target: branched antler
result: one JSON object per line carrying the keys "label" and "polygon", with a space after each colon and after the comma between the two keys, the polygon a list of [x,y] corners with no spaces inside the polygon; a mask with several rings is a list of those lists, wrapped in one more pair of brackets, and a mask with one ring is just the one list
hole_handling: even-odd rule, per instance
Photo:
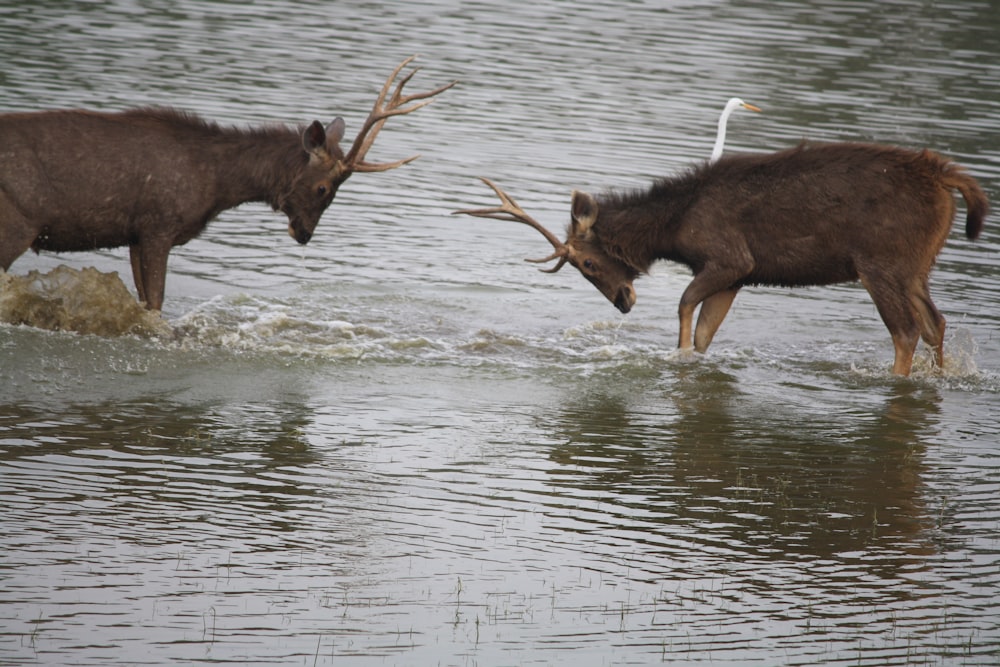
{"label": "branched antler", "polygon": [[394,69],[385,82],[377,98],[369,115],[342,163],[345,172],[375,172],[393,169],[417,159],[419,155],[388,163],[371,163],[365,161],[365,157],[382,127],[389,117],[408,114],[429,104],[434,100],[428,99],[456,85],[457,80],[427,92],[403,95],[403,88],[420,69],[415,69],[400,79],[387,103],[386,99],[394,81],[402,69],[415,59],[415,55],[405,59]]}
{"label": "branched antler", "polygon": [[540,259],[526,259],[525,261],[536,263],[544,263],[559,258],[558,262],[552,269],[539,269],[544,272],[553,273],[559,270],[568,261],[571,249],[554,234],[543,226],[528,214],[505,192],[489,179],[481,177],[482,181],[495,191],[501,202],[501,206],[481,209],[467,209],[455,211],[452,214],[464,214],[479,217],[519,222],[527,225],[537,230],[551,243],[555,250],[551,255]]}

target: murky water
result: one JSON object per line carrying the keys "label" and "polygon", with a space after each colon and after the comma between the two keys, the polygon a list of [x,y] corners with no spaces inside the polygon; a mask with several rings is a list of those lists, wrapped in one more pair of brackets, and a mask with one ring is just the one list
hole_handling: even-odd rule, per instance
{"label": "murky water", "polygon": [[[637,282],[639,304],[624,318],[572,269],[549,277],[520,261],[546,252],[544,240],[520,225],[449,216],[455,208],[492,205],[492,195],[474,176],[489,175],[547,225],[565,224],[570,190],[640,185],[709,155],[719,110],[735,94],[765,110],[730,118],[729,150],[774,150],[808,138],[873,140],[941,150],[976,174],[993,201],[1000,201],[1000,15],[990,3],[707,2],[615,4],[579,2],[492,4],[448,3],[236,4],[187,0],[176,3],[36,3],[0,8],[0,109],[175,104],[226,123],[302,122],[342,115],[356,132],[384,76],[406,55],[421,53],[417,87],[463,82],[418,114],[389,121],[370,156],[379,161],[421,152],[421,160],[397,171],[351,178],[304,249],[287,237],[285,220],[261,205],[227,212],[198,239],[172,253],[164,312],[171,335],[87,335],[0,324],[0,664],[651,664],[997,664],[1000,650],[1000,231],[995,214],[976,243],[953,231],[932,279],[932,293],[949,322],[947,373],[934,374],[925,349],[910,380],[892,378],[890,339],[862,288],[745,289],[705,357],[676,356],[676,304],[688,276],[666,263]],[[124,313],[130,302],[113,288],[115,271],[130,285],[127,252],[20,257],[10,275],[65,308],[92,308],[55,267],[83,270],[84,291],[107,287],[106,309]]]}

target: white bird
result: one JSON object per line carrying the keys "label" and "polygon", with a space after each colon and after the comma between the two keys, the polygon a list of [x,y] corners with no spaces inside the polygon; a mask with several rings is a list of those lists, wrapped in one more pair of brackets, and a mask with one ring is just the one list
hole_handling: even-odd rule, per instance
{"label": "white bird", "polygon": [[713,163],[721,157],[726,136],[726,128],[728,119],[731,113],[738,108],[742,108],[754,112],[761,112],[761,109],[751,104],[744,102],[741,98],[734,97],[729,99],[718,121],[718,128],[716,140],[709,162]]}

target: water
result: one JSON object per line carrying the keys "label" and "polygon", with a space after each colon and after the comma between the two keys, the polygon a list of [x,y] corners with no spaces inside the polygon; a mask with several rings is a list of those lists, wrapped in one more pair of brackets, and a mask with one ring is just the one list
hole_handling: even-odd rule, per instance
{"label": "water", "polygon": [[[953,231],[932,278],[932,294],[948,321],[946,373],[936,374],[924,349],[909,380],[890,376],[893,346],[861,287],[743,290],[706,356],[675,354],[677,300],[689,277],[666,263],[636,283],[639,303],[625,318],[570,268],[550,277],[520,260],[546,253],[545,241],[522,225],[449,216],[457,208],[494,205],[479,175],[495,179],[536,217],[557,230],[566,222],[570,190],[638,186],[708,156],[722,104],[735,94],[765,110],[730,118],[728,150],[774,150],[808,138],[874,140],[940,150],[965,165],[999,202],[1000,145],[994,132],[1000,101],[1000,16],[989,3],[714,2],[605,4],[584,2],[489,4],[451,3],[233,4],[187,0],[176,3],[48,3],[0,8],[0,109],[174,104],[232,124],[345,119],[355,133],[385,76],[404,56],[421,53],[415,90],[462,81],[424,110],[389,122],[369,156],[373,161],[422,154],[407,168],[350,179],[304,249],[287,237],[285,220],[261,205],[226,212],[198,239],[171,254],[164,315],[171,332],[103,336],[0,324],[0,664],[443,664],[996,664],[1000,657],[1000,335],[1000,233],[993,215],[977,243]],[[6,281],[48,292],[48,306],[127,313],[130,303],[113,272],[130,285],[127,252],[117,251],[20,257]]]}

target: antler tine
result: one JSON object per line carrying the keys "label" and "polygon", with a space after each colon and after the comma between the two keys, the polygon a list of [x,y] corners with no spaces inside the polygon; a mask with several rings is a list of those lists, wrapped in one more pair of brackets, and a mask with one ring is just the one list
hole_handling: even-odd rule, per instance
{"label": "antler tine", "polygon": [[558,256],[559,260],[554,267],[547,269],[540,269],[538,270],[547,273],[554,273],[559,271],[568,260],[568,254],[553,253],[553,255],[543,260],[537,260],[527,259],[524,261],[535,262],[546,262]]}
{"label": "antler tine", "polygon": [[455,211],[452,214],[463,214],[487,218],[520,222],[538,230],[556,250],[549,256],[542,259],[527,259],[526,261],[537,263],[543,263],[559,258],[557,265],[551,269],[539,269],[545,272],[553,273],[559,270],[566,262],[569,256],[569,247],[557,237],[528,214],[516,203],[514,199],[493,182],[482,176],[481,180],[493,190],[501,201],[501,205],[497,207],[478,209],[467,209]]}
{"label": "antler tine", "polygon": [[419,155],[388,163],[368,163],[363,160],[388,118],[411,113],[431,103],[433,99],[428,99],[456,85],[456,80],[432,90],[403,96],[403,88],[420,69],[412,70],[397,82],[392,94],[387,104],[386,98],[400,72],[418,56],[414,55],[405,59],[390,73],[374,103],[372,109],[343,162],[348,171],[371,172],[384,171],[396,168],[417,159]]}
{"label": "antler tine", "polygon": [[488,178],[480,177],[480,180],[493,189],[495,193],[502,202],[502,206],[483,209],[472,209],[455,211],[454,214],[462,213],[476,216],[521,222],[536,227],[541,225],[535,221],[516,203],[514,199]]}

